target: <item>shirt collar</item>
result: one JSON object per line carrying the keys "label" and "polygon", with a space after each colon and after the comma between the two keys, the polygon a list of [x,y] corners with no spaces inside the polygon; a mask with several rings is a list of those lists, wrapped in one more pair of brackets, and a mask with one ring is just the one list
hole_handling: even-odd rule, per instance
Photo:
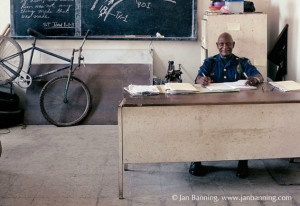
{"label": "shirt collar", "polygon": [[[238,59],[237,58],[233,53],[229,59],[228,63],[226,64],[231,64]],[[218,54],[216,58],[217,61],[222,62],[222,59],[220,54]]]}

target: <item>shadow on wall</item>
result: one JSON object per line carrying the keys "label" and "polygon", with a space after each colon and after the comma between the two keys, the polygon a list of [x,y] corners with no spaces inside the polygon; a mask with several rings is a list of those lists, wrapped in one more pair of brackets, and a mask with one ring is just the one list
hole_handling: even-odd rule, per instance
{"label": "shadow on wall", "polygon": [[[268,50],[269,52],[272,48],[274,44],[276,39],[278,36],[280,32],[279,31],[279,10],[278,5],[274,6],[275,5],[270,5],[269,9],[270,13],[269,11],[270,16],[267,18],[269,19],[268,24],[269,33],[268,40]],[[275,79],[277,67],[276,65],[269,61],[268,62],[268,67],[267,76],[272,79]]]}
{"label": "shadow on wall", "polygon": [[288,43],[288,67],[287,65],[288,70],[287,79],[297,80],[298,72],[298,67],[297,63],[299,56],[298,52],[299,52],[298,44],[299,32],[298,34],[299,28],[298,30],[299,24],[299,14],[297,9],[296,11],[297,5],[295,4],[299,4],[299,2],[297,3],[294,1],[288,1],[288,5],[287,8],[289,8],[288,15],[284,22],[285,24],[289,24]]}
{"label": "shadow on wall", "polygon": [[[269,10],[269,15],[268,20],[269,18],[268,26],[269,30],[268,43],[269,51],[273,47],[276,40],[282,30],[286,24],[289,24],[288,45],[288,73],[286,79],[291,79],[295,80],[297,76],[297,66],[296,62],[297,58],[297,51],[294,45],[298,45],[298,24],[299,24],[297,12],[295,9],[297,4],[293,1],[289,1],[275,5],[270,5]],[[276,72],[277,70],[277,66],[268,61],[268,75],[271,79],[275,79]],[[279,6],[285,3],[289,4],[284,8],[288,8],[288,12],[280,13],[285,11],[280,10]],[[285,19],[279,19],[283,17]]]}
{"label": "shadow on wall", "polygon": [[153,70],[153,75],[161,79],[164,79],[164,77],[166,74],[167,68],[164,68],[164,63],[161,59],[157,53],[155,49],[153,51],[153,59],[155,63],[155,68]]}

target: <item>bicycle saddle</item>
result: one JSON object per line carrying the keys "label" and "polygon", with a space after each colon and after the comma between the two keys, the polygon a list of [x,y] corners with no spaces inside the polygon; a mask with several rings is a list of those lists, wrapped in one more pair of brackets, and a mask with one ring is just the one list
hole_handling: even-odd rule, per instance
{"label": "bicycle saddle", "polygon": [[27,31],[28,34],[35,37],[39,39],[45,39],[46,37],[46,36],[42,34],[31,28],[28,28]]}

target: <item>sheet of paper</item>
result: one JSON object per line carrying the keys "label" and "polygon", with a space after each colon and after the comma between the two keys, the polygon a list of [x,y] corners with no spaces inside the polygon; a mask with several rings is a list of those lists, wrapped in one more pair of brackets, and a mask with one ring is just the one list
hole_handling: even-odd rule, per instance
{"label": "sheet of paper", "polygon": [[230,91],[234,89],[227,84],[225,83],[213,83],[208,86],[206,88],[212,91]]}
{"label": "sheet of paper", "polygon": [[175,91],[196,91],[196,92],[198,91],[192,84],[188,83],[166,83],[165,85],[166,89],[172,90]]}
{"label": "sheet of paper", "polygon": [[213,83],[206,87],[208,89],[214,91],[223,91],[240,90],[246,90],[257,89],[257,87],[253,86],[245,85],[245,84],[247,80],[240,80],[235,82],[217,83]]}
{"label": "sheet of paper", "polygon": [[295,91],[300,90],[300,83],[293,81],[280,81],[278,82],[269,82],[270,84],[279,89],[283,91]]}
{"label": "sheet of paper", "polygon": [[235,82],[224,83],[226,84],[232,88],[235,89],[246,90],[257,89],[257,87],[248,85],[246,85],[247,80],[239,80]]}
{"label": "sheet of paper", "polygon": [[227,84],[231,86],[245,86],[245,85],[247,81],[248,80],[239,80],[235,82],[229,82],[225,84]]}
{"label": "sheet of paper", "polygon": [[240,23],[227,23],[227,29],[230,31],[240,31],[241,29]]}

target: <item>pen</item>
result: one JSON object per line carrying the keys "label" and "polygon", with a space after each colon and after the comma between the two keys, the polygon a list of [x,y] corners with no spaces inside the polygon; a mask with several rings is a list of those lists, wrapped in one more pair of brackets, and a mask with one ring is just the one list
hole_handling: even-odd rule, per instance
{"label": "pen", "polygon": [[202,72],[203,77],[205,77],[207,76],[203,73]]}
{"label": "pen", "polygon": [[243,73],[246,78],[248,79],[248,77],[246,73],[245,72]]}

